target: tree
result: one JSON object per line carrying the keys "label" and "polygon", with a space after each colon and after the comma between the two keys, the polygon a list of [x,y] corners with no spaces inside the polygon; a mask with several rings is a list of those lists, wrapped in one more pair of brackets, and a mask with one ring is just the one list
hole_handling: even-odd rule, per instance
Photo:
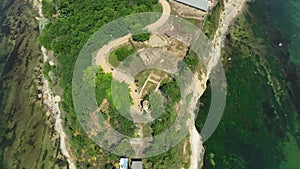
{"label": "tree", "polygon": [[173,102],[179,102],[181,98],[181,95],[180,90],[176,82],[177,81],[172,81],[167,83],[166,83],[161,86],[160,89],[167,95],[168,99],[172,100],[170,101]]}
{"label": "tree", "polygon": [[151,33],[149,32],[144,32],[146,33],[132,35],[133,40],[135,41],[142,42],[146,41],[150,39]]}
{"label": "tree", "polygon": [[43,0],[42,3],[42,10],[44,14],[45,14],[47,18],[51,18],[53,14],[54,14],[56,10],[54,5],[52,1],[47,0]]}

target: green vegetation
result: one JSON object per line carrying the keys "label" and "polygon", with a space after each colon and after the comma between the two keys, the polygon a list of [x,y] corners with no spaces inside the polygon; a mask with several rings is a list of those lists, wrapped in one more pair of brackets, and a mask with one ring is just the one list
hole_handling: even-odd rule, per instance
{"label": "green vegetation", "polygon": [[50,62],[46,62],[45,64],[44,62],[43,69],[43,74],[45,78],[48,78],[46,79],[54,84],[58,83],[57,82],[57,77],[55,75],[59,74],[57,73],[57,69],[56,66],[52,66],[48,63]]}
{"label": "green vegetation", "polygon": [[115,50],[115,54],[118,60],[118,61],[122,61],[124,60],[129,56],[134,53],[134,49],[133,48],[129,48],[126,46],[122,47],[121,47]]}
{"label": "green vegetation", "polygon": [[183,168],[187,169],[189,166],[189,162],[190,148],[188,138],[186,138],[184,139],[174,147],[168,151],[163,153],[163,154],[151,157],[148,158],[143,160],[143,168],[148,169],[160,169],[179,168]]}
{"label": "green vegetation", "polygon": [[216,5],[212,11],[210,11],[206,17],[204,24],[203,31],[209,39],[211,39],[213,38],[217,28],[219,24],[219,20],[221,12],[224,10],[224,0],[219,0],[217,5]]}
{"label": "green vegetation", "polygon": [[200,20],[192,18],[183,18],[186,20],[191,23],[197,27],[201,26],[200,25]]}
{"label": "green vegetation", "polygon": [[[113,98],[115,102],[114,101],[114,106],[119,110],[124,111],[121,113],[128,113],[129,118],[130,117],[129,112],[130,107],[133,105],[133,101],[129,94],[130,92],[129,88],[129,84],[128,84],[124,82],[120,82],[116,80],[115,79],[112,83],[111,90],[113,90],[114,91],[112,95]],[[132,124],[134,124],[133,121]]]}
{"label": "green vegetation", "polygon": [[[91,140],[89,139],[79,123],[74,110],[72,99],[72,90],[71,81],[74,65],[78,55],[81,49],[89,37],[103,25],[108,22],[119,17],[139,12],[161,9],[157,5],[157,0],[151,0],[145,1],[141,0],[127,1],[123,0],[117,1],[109,1],[91,0],[76,2],[69,0],[56,0],[54,5],[57,5],[55,13],[59,13],[58,18],[51,18],[51,23],[49,23],[43,31],[40,40],[41,44],[47,48],[53,51],[59,63],[56,74],[61,78],[59,82],[64,91],[61,105],[65,113],[65,122],[66,130],[70,138],[71,147],[77,159],[77,168],[101,168],[115,168],[115,165],[118,161],[119,157],[108,152],[102,149]],[[105,119],[119,132],[129,136],[134,136],[136,128],[133,122],[125,118],[117,111],[112,98],[117,97],[122,100],[118,106],[124,106],[126,110],[131,103],[126,95],[118,96],[112,94],[111,89],[112,75],[103,73],[102,69],[96,69],[90,68],[84,72],[84,80],[91,85],[95,85],[96,98],[99,106],[107,99],[107,104],[103,104],[104,107],[101,112]],[[176,103],[180,98],[180,92],[176,82],[167,80],[162,83],[161,89],[168,99],[166,106],[166,113],[163,113],[156,121],[142,128],[146,135],[155,135],[160,133],[172,125],[176,117],[175,109]],[[188,157],[190,152],[187,137],[182,142],[172,149],[161,155],[145,159],[145,168],[177,168],[180,166],[187,168],[189,161]],[[135,50],[128,48],[124,48],[111,52],[113,53],[109,58],[109,62],[114,66],[116,66]],[[131,147],[126,147],[127,144],[125,139],[117,148],[127,153],[132,151]],[[112,87],[119,87],[114,89],[124,92],[128,92],[128,84],[122,83]],[[134,37],[138,41],[143,41],[148,39],[149,34]],[[93,78],[94,71],[98,72]],[[183,148],[186,152],[183,154]]]}
{"label": "green vegetation", "polygon": [[174,79],[172,80],[162,84],[161,85],[159,88],[167,98],[167,101],[165,109],[163,113],[156,119],[151,123],[151,127],[153,131],[153,134],[154,136],[159,134],[167,129],[171,127],[171,126],[174,122],[176,120],[177,116],[175,108],[176,103],[180,102],[181,96],[180,90],[175,80]]}
{"label": "green vegetation", "polygon": [[[129,112],[129,109],[131,105],[131,103],[129,99],[129,94],[127,96],[125,95],[121,95],[118,93],[129,93],[129,92],[128,85],[127,83],[112,82],[112,75],[111,73],[107,74],[103,73],[102,69],[99,68],[95,79],[95,85],[96,99],[99,106],[102,103],[104,99],[107,99],[107,106],[101,110],[103,112],[103,116],[106,117],[106,121],[109,117],[110,121],[110,123],[113,128],[123,134],[132,137],[134,137],[134,129],[136,128],[134,122],[129,120],[122,115],[120,113],[116,108],[120,110]],[[111,90],[114,90],[114,93],[112,94]],[[118,100],[117,102],[113,102],[113,100]],[[125,113],[127,112],[123,112],[121,113]]]}
{"label": "green vegetation", "polygon": [[205,91],[201,97],[199,101],[199,110],[196,115],[197,115],[197,117],[195,122],[196,128],[199,130],[197,131],[201,131],[201,130],[204,125],[205,120],[207,117],[208,112],[209,112],[211,100],[211,88],[210,81],[207,82],[207,87]]}
{"label": "green vegetation", "polygon": [[49,62],[45,62],[47,63],[44,63],[43,70],[43,74],[46,79],[47,77],[47,80],[51,81],[51,80],[48,73],[51,71],[51,64],[50,66]]}
{"label": "green vegetation", "polygon": [[151,112],[151,114],[153,118],[157,118],[160,114],[161,113],[162,113],[164,102],[164,97],[159,93],[161,92],[151,92],[149,95],[149,99],[147,99],[150,103],[149,108]]}
{"label": "green vegetation", "polygon": [[142,95],[142,97],[144,97],[150,94],[150,92],[154,91],[156,88],[158,84],[154,83],[150,81],[148,81],[145,86],[142,92],[143,92]]}
{"label": "green vegetation", "polygon": [[[141,89],[149,76],[151,73],[155,75],[157,75],[161,77],[163,77],[167,75],[167,73],[161,70],[153,69],[147,69],[147,70],[140,72],[134,76],[135,80],[137,83],[138,88],[141,90]],[[168,78],[163,78],[168,81],[170,77],[169,75]],[[158,82],[161,79],[153,79]],[[152,78],[154,78],[153,76]]]}
{"label": "green vegetation", "polygon": [[164,93],[167,97],[172,103],[179,102],[181,98],[181,95],[180,90],[175,80],[172,81],[167,83],[162,84],[160,88]]}
{"label": "green vegetation", "polygon": [[56,11],[54,3],[55,3],[55,0],[54,1],[53,3],[53,0],[43,0],[42,3],[42,8],[43,12],[47,18],[51,18],[52,16]]}
{"label": "green vegetation", "polygon": [[136,82],[137,82],[137,87],[138,85],[139,90],[141,90],[148,77],[151,73],[151,72],[150,70],[146,70],[141,72],[140,72],[134,77]]}
{"label": "green vegetation", "polygon": [[145,123],[147,124],[143,124],[142,129],[143,133],[143,137],[146,138],[147,137],[151,137],[152,136],[152,132],[151,127],[149,123]]}
{"label": "green vegetation", "polygon": [[133,54],[134,54],[135,51],[132,45],[130,44],[132,43],[130,43],[113,50],[109,55],[109,62],[112,66],[117,67],[120,63],[120,62],[124,61],[127,57]]}
{"label": "green vegetation", "polygon": [[96,76],[94,75],[97,73],[99,74],[103,72],[102,71],[101,69],[97,72],[97,68],[93,67],[94,66],[90,66],[86,68],[83,72],[83,81],[87,84],[93,87],[95,87]]}
{"label": "green vegetation", "polygon": [[[91,168],[93,163],[99,168],[112,168],[118,157],[110,155],[110,153],[102,150],[94,143],[90,140],[82,129],[77,119],[72,100],[72,88],[71,84],[74,65],[78,55],[83,46],[91,35],[99,29],[103,25],[119,17],[139,12],[152,11],[153,5],[157,4],[158,0],[149,0],[145,1],[141,0],[129,1],[124,0],[116,1],[89,0],[83,1],[60,0],[55,0],[54,4],[57,10],[55,13],[59,13],[59,16],[55,18],[48,18],[52,21],[44,29],[40,38],[41,45],[45,46],[48,50],[52,50],[59,63],[57,74],[60,78],[59,85],[64,89],[63,98],[61,105],[65,113],[65,125],[70,139],[71,147],[77,159],[77,168]],[[132,128],[125,123],[119,123],[119,129],[128,131],[121,131],[131,135],[132,133]],[[118,122],[123,121],[119,117],[118,112],[111,110],[111,116],[115,117]],[[109,78],[107,74],[102,80],[108,83]],[[97,100],[101,100],[101,95],[97,94]],[[92,157],[96,160],[89,161]],[[47,12],[49,16],[51,12]]]}
{"label": "green vegetation", "polygon": [[152,8],[152,12],[162,13],[163,11],[161,4],[157,3],[158,4],[154,4]]}
{"label": "green vegetation", "polygon": [[135,41],[142,42],[146,41],[150,39],[151,33],[150,32],[146,32],[144,33],[132,35],[132,39]]}
{"label": "green vegetation", "polygon": [[113,67],[117,68],[121,62],[119,61],[114,51],[112,51],[109,55],[109,62]]}
{"label": "green vegetation", "polygon": [[183,60],[187,66],[191,69],[191,71],[195,72],[196,68],[199,63],[199,59],[195,52],[191,52],[193,51],[189,52],[188,54]]}

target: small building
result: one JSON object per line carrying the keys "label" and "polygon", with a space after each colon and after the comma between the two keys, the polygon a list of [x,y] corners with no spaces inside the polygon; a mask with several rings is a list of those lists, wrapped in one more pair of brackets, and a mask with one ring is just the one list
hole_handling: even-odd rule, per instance
{"label": "small building", "polygon": [[173,31],[169,30],[165,32],[165,35],[169,37],[169,38],[173,36],[175,33]]}
{"label": "small building", "polygon": [[142,161],[140,160],[132,160],[131,169],[143,169]]}
{"label": "small building", "polygon": [[208,0],[174,0],[181,3],[195,8],[198,9],[205,11],[208,11]]}
{"label": "small building", "polygon": [[147,112],[149,108],[149,102],[147,100],[143,100],[142,103],[142,109]]}
{"label": "small building", "polygon": [[128,158],[120,158],[119,164],[120,168],[121,169],[128,169]]}

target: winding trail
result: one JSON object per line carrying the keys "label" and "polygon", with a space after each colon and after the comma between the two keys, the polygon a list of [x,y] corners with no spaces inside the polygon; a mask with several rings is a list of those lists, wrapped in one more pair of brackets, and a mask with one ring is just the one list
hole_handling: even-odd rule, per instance
{"label": "winding trail", "polygon": [[[229,29],[229,27],[242,10],[245,5],[246,0],[229,0],[224,4],[225,8],[220,17],[220,23],[216,31],[215,37],[212,41],[212,51],[210,54],[210,59],[208,63],[207,70],[207,74],[202,76],[202,80],[196,82],[192,88],[195,89],[199,89],[199,91],[195,94],[192,105],[196,105],[197,98],[199,98],[204,92],[206,88],[206,83],[209,77],[211,71],[217,63],[221,56],[221,48],[225,37]],[[204,154],[204,149],[202,140],[201,136],[197,130],[195,126],[195,116],[193,112],[195,107],[191,107],[189,111],[191,116],[187,122],[187,126],[189,130],[189,141],[191,146],[190,165],[189,169],[198,169],[203,160]],[[109,52],[116,47],[128,42],[129,37],[130,39],[131,33],[118,39],[114,40],[110,42],[99,50],[96,57],[96,65],[100,65],[103,69],[105,73],[113,72],[114,68],[109,64],[108,59]],[[168,21],[170,15],[163,15],[160,19],[147,27],[150,31],[155,30]],[[170,14],[171,10],[170,6],[166,0],[160,0],[159,3],[161,3],[163,7],[163,14]]]}
{"label": "winding trail", "polygon": [[[130,37],[131,37],[131,34],[127,34],[127,35],[109,42],[109,43],[105,45],[97,52],[96,59],[96,65],[100,65],[103,69],[104,72],[107,73],[112,72],[112,70],[113,66],[109,64],[108,60],[106,60],[106,61],[102,59],[105,58],[107,59],[108,56],[110,51],[112,50],[116,47],[128,42]],[[162,15],[157,21],[152,24],[147,26],[146,28],[150,31],[154,31],[155,30],[167,22],[171,13],[171,8],[169,4],[166,0],[159,0],[159,2],[162,6],[163,10]]]}
{"label": "winding trail", "polygon": [[[229,27],[235,19],[240,13],[245,5],[246,0],[229,0],[225,1],[225,9],[222,13],[220,19],[220,23],[214,38],[212,42],[213,47],[210,56],[211,59],[207,67],[207,73],[205,77],[203,77],[204,81],[196,85],[201,85],[208,80],[211,71],[216,64],[221,55],[221,49],[226,35],[229,29]],[[45,102],[46,105],[55,112],[56,116],[55,129],[60,135],[60,147],[61,151],[66,158],[68,162],[71,169],[76,168],[74,161],[71,157],[67,142],[66,141],[67,136],[63,128],[61,116],[58,105],[60,100],[57,96],[54,96],[49,87],[49,82],[45,79],[45,96],[47,95],[48,101]],[[198,169],[201,162],[203,158],[204,152],[200,134],[198,132],[195,127],[195,117],[193,116],[187,124],[189,128],[191,150],[190,163],[190,169]],[[114,40],[110,42],[99,50],[96,56],[96,65],[100,65],[105,73],[109,73],[113,71],[114,67],[109,64],[108,59],[109,52],[115,47],[128,42],[128,40],[131,36],[131,33],[118,39]],[[169,14],[171,13],[171,9],[169,3],[165,0],[159,0],[159,2],[163,8],[163,14],[161,18],[154,23],[146,27],[150,30],[155,30],[165,23],[166,23],[169,18]],[[39,11],[40,17],[44,17],[41,11],[41,5],[39,5]],[[200,93],[201,95],[205,91],[206,87],[201,89]],[[44,56],[46,58],[46,53],[44,48],[42,48]]]}
{"label": "winding trail", "polygon": [[[139,112],[140,110],[139,104],[140,102],[140,95],[135,92],[138,88],[135,84],[134,82],[134,78],[133,78],[125,73],[118,70],[113,67],[109,62],[109,53],[114,49],[117,47],[129,42],[129,38],[133,35],[131,34],[127,34],[127,35],[111,41],[107,44],[102,47],[97,53],[95,60],[95,65],[100,65],[104,72],[107,73],[113,73],[113,75],[114,79],[118,79],[120,81],[124,81],[128,84],[129,84],[130,91],[130,95],[133,100],[134,104],[132,107],[134,111]],[[156,30],[159,28],[167,22],[171,13],[171,8],[169,4],[166,0],[159,0],[159,2],[162,6],[163,10],[161,17],[155,22],[145,27],[151,32]],[[148,147],[149,145],[149,141],[151,141],[151,139],[147,141],[140,141],[143,139],[141,139],[143,135],[142,133],[142,129],[141,125],[136,125],[139,129],[139,134],[140,138],[135,139],[130,142],[135,151],[137,157],[142,155],[144,149]]]}

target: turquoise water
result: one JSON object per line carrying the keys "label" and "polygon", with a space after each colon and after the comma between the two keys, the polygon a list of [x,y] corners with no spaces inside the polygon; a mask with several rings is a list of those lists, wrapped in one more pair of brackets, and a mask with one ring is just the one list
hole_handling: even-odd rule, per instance
{"label": "turquoise water", "polygon": [[266,13],[271,19],[273,23],[281,32],[285,37],[285,38],[289,40],[289,44],[288,44],[290,56],[290,60],[300,66],[300,1],[298,0],[270,0],[266,1],[258,2],[261,3],[266,7]]}
{"label": "turquoise water", "polygon": [[[280,64],[286,64],[285,68],[286,74],[289,77],[288,80],[291,85],[292,91],[297,94],[291,95],[291,100],[294,100],[295,107],[298,107],[298,115],[299,113],[299,80],[300,72],[299,74],[300,62],[300,0],[270,0],[266,1],[256,1],[256,7],[264,9],[264,17],[267,16],[266,20],[272,23],[264,23],[269,26],[274,26],[280,33],[283,37],[277,36],[279,37],[270,37],[273,41],[274,45],[278,45],[279,43],[283,43],[284,47],[287,47],[289,59],[289,61],[285,61]],[[284,160],[277,168],[284,169],[296,169],[300,168],[300,152],[299,141],[299,135],[292,134],[292,132],[297,133],[299,132],[300,125],[297,123],[292,125],[297,126],[285,135],[287,135],[286,139],[283,143],[284,147],[282,153],[284,156]],[[294,67],[295,65],[299,68],[294,69],[288,67]],[[277,56],[280,57],[287,57],[285,56]],[[294,122],[289,121],[290,124]],[[292,71],[296,71],[292,73]]]}
{"label": "turquoise water", "polygon": [[[257,0],[255,2],[249,3],[249,7],[233,27],[231,33],[227,36],[224,51],[224,57],[231,57],[232,59],[225,67],[228,87],[228,91],[225,109],[222,119],[217,129],[213,135],[205,144],[206,152],[203,169],[221,168],[238,169],[251,169],[255,168],[260,169],[300,169],[300,127],[299,123],[300,107],[300,58],[299,54],[300,50],[300,1],[290,0],[283,1],[279,0],[271,0],[267,1]],[[204,106],[200,110],[196,123],[198,129],[202,127],[202,121],[206,116],[206,109],[209,108],[209,94],[204,95],[201,102]],[[277,46],[280,42],[284,45],[281,47]]]}
{"label": "turquoise water", "polygon": [[[269,0],[267,1],[257,1],[256,3],[258,7],[263,8],[265,13],[264,15],[269,18],[265,19],[271,22],[270,26],[274,26],[280,32],[283,37],[276,37],[272,38],[274,45],[281,43],[283,43],[284,47],[287,47],[289,59],[289,61],[282,62],[281,64],[286,64],[285,69],[287,76],[290,77],[288,80],[292,87],[291,87],[295,95],[291,95],[291,100],[294,100],[294,105],[299,108],[299,95],[296,94],[299,93],[299,72],[291,73],[292,71],[299,70],[300,66],[300,0]],[[283,143],[284,147],[282,153],[284,156],[284,160],[277,168],[284,169],[295,169],[300,168],[300,152],[299,143],[297,145],[297,140],[299,141],[299,136],[291,134],[291,132],[298,133],[300,125],[296,123],[295,125],[296,127],[286,134],[287,138]],[[298,69],[288,68],[292,65],[293,67],[294,65],[298,66]],[[290,62],[294,64],[290,64]],[[299,115],[299,109],[298,112]]]}
{"label": "turquoise water", "polygon": [[[267,2],[262,2],[265,6],[269,6],[266,9],[266,13],[270,18],[273,23],[282,34],[287,41],[288,48],[289,56],[289,60],[300,67],[300,0],[288,0],[284,1],[278,0],[272,0]],[[287,133],[289,140],[284,143],[284,150],[283,154],[285,155],[285,161],[280,165],[279,169],[287,169],[300,168],[300,160],[299,162],[300,154],[300,150],[297,144],[296,137],[289,133]],[[300,98],[294,98],[297,100]]]}

